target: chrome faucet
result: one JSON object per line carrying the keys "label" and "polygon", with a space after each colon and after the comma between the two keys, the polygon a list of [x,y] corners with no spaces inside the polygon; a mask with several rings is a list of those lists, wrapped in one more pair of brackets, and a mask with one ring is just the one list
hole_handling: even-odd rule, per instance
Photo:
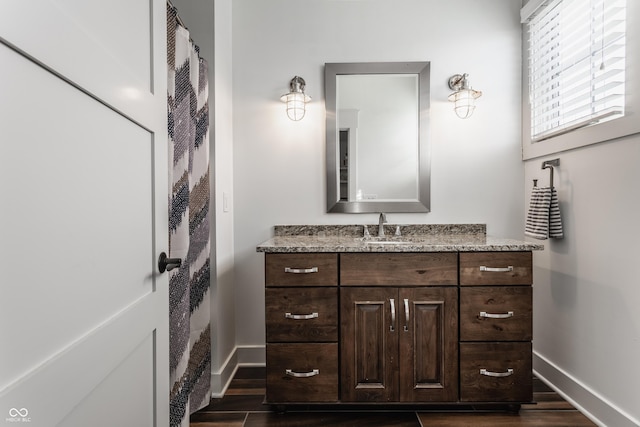
{"label": "chrome faucet", "polygon": [[378,237],[384,237],[384,223],[388,222],[387,221],[386,216],[384,213],[380,213],[379,220]]}

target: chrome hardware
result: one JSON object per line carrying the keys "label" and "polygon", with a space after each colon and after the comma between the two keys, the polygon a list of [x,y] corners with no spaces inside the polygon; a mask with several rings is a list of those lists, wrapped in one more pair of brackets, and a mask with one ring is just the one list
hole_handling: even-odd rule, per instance
{"label": "chrome hardware", "polygon": [[514,371],[513,369],[508,369],[507,372],[496,372],[488,371],[485,369],[480,369],[480,374],[483,375],[491,377],[507,377],[513,375]]}
{"label": "chrome hardware", "polygon": [[409,329],[408,330],[409,318],[409,304],[408,299],[405,298],[404,300],[405,320],[404,330],[406,333]]}
{"label": "chrome hardware", "polygon": [[492,267],[481,266],[479,267],[481,272],[512,272],[514,268],[513,266],[510,266],[502,268],[500,267],[496,268]]}
{"label": "chrome hardware", "polygon": [[173,270],[173,269],[181,266],[182,260],[179,258],[168,258],[165,252],[163,252],[159,255],[158,262],[158,269],[160,273]]}
{"label": "chrome hardware", "polygon": [[395,308],[395,300],[392,298],[390,298],[391,321],[390,330],[392,332],[396,331],[395,330],[396,315]]}
{"label": "chrome hardware", "polygon": [[285,267],[284,270],[285,273],[302,274],[317,273],[318,271],[318,267],[306,268],[302,269]]}
{"label": "chrome hardware", "polygon": [[559,166],[560,160],[558,157],[557,159],[549,160],[543,162],[542,165],[541,169],[550,169],[550,180],[549,187],[552,188],[554,187],[554,166],[557,167]]}
{"label": "chrome hardware", "polygon": [[286,375],[287,375],[298,378],[305,378],[312,377],[320,374],[318,369],[313,369],[313,370],[309,372],[305,372],[299,373],[301,372],[295,372],[290,369],[286,369],[285,371]]}
{"label": "chrome hardware", "polygon": [[380,213],[379,219],[378,236],[379,237],[384,237],[384,223],[388,222],[387,221],[386,216],[384,213]]}
{"label": "chrome hardware", "polygon": [[504,314],[498,314],[488,313],[483,311],[479,313],[479,317],[484,318],[500,319],[504,319],[509,318],[514,316],[514,312],[510,311]]}
{"label": "chrome hardware", "polygon": [[285,318],[297,320],[307,320],[317,318],[319,317],[319,315],[316,311],[310,314],[303,315],[297,314],[293,314],[289,312],[288,312],[286,313],[285,314]]}

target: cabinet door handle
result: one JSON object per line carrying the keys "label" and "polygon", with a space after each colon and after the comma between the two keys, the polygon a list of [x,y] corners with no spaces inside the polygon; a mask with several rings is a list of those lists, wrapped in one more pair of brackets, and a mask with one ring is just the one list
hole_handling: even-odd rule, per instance
{"label": "cabinet door handle", "polygon": [[513,375],[514,371],[514,370],[509,368],[508,370],[507,368],[507,372],[495,372],[489,371],[485,369],[480,369],[480,374],[483,375],[491,377],[507,377]]}
{"label": "cabinet door handle", "polygon": [[288,312],[286,313],[285,314],[285,318],[296,320],[307,320],[317,318],[319,317],[319,313],[315,312],[314,312],[310,314],[293,314],[289,312]]}
{"label": "cabinet door handle", "polygon": [[304,268],[293,268],[285,267],[284,270],[285,273],[302,274],[317,273],[318,271],[318,267]]}
{"label": "cabinet door handle", "polygon": [[479,267],[481,272],[512,272],[514,268],[513,266],[503,267],[493,267],[481,266]]}
{"label": "cabinet door handle", "polygon": [[396,316],[395,307],[395,300],[392,298],[390,298],[390,304],[391,318],[390,331],[393,332],[395,331]]}
{"label": "cabinet door handle", "polygon": [[510,311],[506,313],[501,314],[489,313],[483,311],[479,313],[479,317],[484,318],[500,319],[504,319],[509,318],[514,316],[514,312]]}
{"label": "cabinet door handle", "polygon": [[286,369],[285,371],[286,375],[287,375],[298,378],[305,378],[312,377],[320,374],[318,369],[313,369],[312,371],[308,372],[296,372],[290,369]]}
{"label": "cabinet door handle", "polygon": [[408,299],[405,298],[404,300],[405,320],[404,330],[406,333],[409,329],[408,330],[409,318],[409,304]]}

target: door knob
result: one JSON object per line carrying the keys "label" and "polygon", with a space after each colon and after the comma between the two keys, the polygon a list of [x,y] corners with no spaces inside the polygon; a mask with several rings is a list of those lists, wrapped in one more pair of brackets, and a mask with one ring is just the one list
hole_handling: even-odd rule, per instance
{"label": "door knob", "polygon": [[168,258],[165,252],[163,252],[159,255],[158,262],[158,269],[161,274],[166,271],[170,271],[175,268],[181,266],[182,259],[178,258]]}

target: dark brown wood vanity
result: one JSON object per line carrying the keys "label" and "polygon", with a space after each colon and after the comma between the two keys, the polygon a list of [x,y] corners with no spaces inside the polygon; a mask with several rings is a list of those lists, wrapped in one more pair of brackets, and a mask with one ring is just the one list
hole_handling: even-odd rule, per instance
{"label": "dark brown wood vanity", "polygon": [[314,251],[322,246],[312,244],[313,236],[277,236],[257,247],[265,254],[265,278],[267,403],[283,407],[298,404],[402,404],[467,406],[498,405],[516,411],[521,404],[532,401],[532,251],[542,247],[528,242],[479,240],[474,236],[465,247],[463,236],[455,243],[440,244],[437,236],[414,238],[411,244],[369,245],[347,236],[321,237],[328,252]]}

